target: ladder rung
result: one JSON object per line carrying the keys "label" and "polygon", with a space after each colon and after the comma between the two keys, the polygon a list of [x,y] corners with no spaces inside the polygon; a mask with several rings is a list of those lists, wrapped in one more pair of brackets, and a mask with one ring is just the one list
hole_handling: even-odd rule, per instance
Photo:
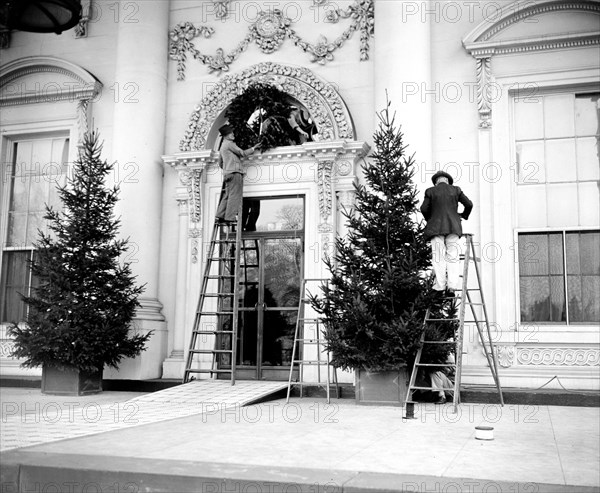
{"label": "ladder rung", "polygon": [[231,353],[232,351],[233,350],[219,349],[190,349],[189,351],[190,353],[199,354],[222,354]]}
{"label": "ladder rung", "polygon": [[214,370],[208,369],[188,369],[187,368],[186,373],[230,373],[233,371],[230,369],[212,369]]}
{"label": "ladder rung", "polygon": [[448,388],[441,388],[427,387],[415,386],[411,386],[410,385],[409,390],[424,390],[443,391],[455,391],[454,387]]}
{"label": "ladder rung", "polygon": [[456,344],[456,341],[434,341],[424,340],[423,343],[432,344]]}
{"label": "ladder rung", "polygon": [[329,365],[330,363],[326,360],[294,360],[294,363],[305,364],[309,365],[313,364],[318,365]]}
{"label": "ladder rung", "polygon": [[431,364],[419,363],[415,363],[415,366],[432,367],[456,367],[456,364],[451,364],[447,363],[443,364]]}
{"label": "ladder rung", "polygon": [[302,338],[304,339],[296,339],[296,342],[313,343],[319,343],[324,344],[324,341],[319,339],[308,339]]}
{"label": "ladder rung", "polygon": [[224,315],[232,315],[235,313],[231,311],[206,311],[204,312],[197,312],[197,315],[219,316]]}
{"label": "ladder rung", "polygon": [[197,331],[193,331],[193,333],[198,334],[215,334],[213,335],[220,334],[233,334],[233,331],[229,331],[213,330],[214,331],[206,330],[199,330]]}
{"label": "ladder rung", "polygon": [[322,322],[325,320],[321,318],[298,318],[297,320],[301,322],[306,322],[304,321],[311,322]]}
{"label": "ladder rung", "polygon": [[224,279],[232,279],[236,276],[233,275],[225,274],[221,275],[208,275],[204,277],[207,279],[211,279],[215,280]]}
{"label": "ladder rung", "polygon": [[445,322],[458,321],[461,319],[457,318],[440,319],[436,318],[429,318],[424,320],[427,322],[433,322],[431,321],[440,322]]}
{"label": "ladder rung", "polygon": [[235,295],[235,293],[207,293],[203,295],[206,297],[221,297],[219,296],[226,297],[230,297]]}

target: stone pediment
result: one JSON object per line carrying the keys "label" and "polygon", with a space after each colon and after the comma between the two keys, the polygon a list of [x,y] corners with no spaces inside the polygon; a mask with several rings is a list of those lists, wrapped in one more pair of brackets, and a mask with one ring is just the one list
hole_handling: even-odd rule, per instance
{"label": "stone pediment", "polygon": [[489,56],[498,54],[556,49],[600,44],[600,3],[594,0],[544,0],[533,2],[523,2],[519,0],[505,6],[494,15],[490,15],[463,39],[463,45],[469,53],[476,57]]}
{"label": "stone pediment", "polygon": [[67,61],[52,57],[25,57],[5,65],[0,72],[0,106],[44,102],[67,101],[88,101],[98,94],[102,85],[94,76],[82,68]]}

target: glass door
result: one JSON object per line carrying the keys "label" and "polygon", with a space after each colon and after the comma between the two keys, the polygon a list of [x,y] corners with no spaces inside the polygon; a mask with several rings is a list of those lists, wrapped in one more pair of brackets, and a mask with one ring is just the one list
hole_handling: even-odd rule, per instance
{"label": "glass door", "polygon": [[245,379],[288,380],[295,327],[298,313],[299,293],[303,270],[303,197],[271,199],[252,199],[260,203],[260,207],[254,204],[254,211],[268,211],[268,215],[258,213],[256,222],[243,232],[243,244],[241,255],[240,295],[236,378]]}

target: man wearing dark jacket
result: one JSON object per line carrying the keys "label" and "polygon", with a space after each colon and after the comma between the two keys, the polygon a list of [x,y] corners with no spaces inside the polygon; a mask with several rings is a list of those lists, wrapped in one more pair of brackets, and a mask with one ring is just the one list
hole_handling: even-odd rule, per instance
{"label": "man wearing dark jacket", "polygon": [[[441,293],[446,292],[448,296],[453,296],[455,291],[461,289],[459,273],[459,264],[460,248],[459,239],[462,235],[461,218],[467,220],[474,206],[459,187],[453,186],[453,179],[447,172],[439,171],[432,178],[434,186],[426,190],[424,200],[420,209],[427,222],[425,230],[425,238],[430,241],[432,249],[432,262],[436,280],[433,289]],[[464,210],[459,215],[458,208],[459,203],[463,204]]]}

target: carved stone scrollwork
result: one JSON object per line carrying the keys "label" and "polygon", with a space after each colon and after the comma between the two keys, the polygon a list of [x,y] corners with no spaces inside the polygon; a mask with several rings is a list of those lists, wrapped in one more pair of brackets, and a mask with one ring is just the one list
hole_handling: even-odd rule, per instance
{"label": "carved stone scrollwork", "polygon": [[213,0],[213,2],[215,10],[215,16],[219,19],[226,19],[228,15],[229,6],[230,0]]}
{"label": "carved stone scrollwork", "polygon": [[329,160],[325,161],[318,162],[317,176],[319,203],[319,208],[322,219],[327,220],[331,214],[332,202],[332,177],[333,161]]}
{"label": "carved stone scrollwork", "polygon": [[91,0],[83,0],[81,4],[82,8],[82,15],[79,23],[75,26],[74,30],[74,34],[75,38],[86,38],[88,33],[88,23],[90,19],[91,5]]}
{"label": "carved stone scrollwork", "polygon": [[514,361],[515,353],[515,346],[507,346],[501,345],[503,346],[495,346],[497,356],[499,365],[504,368],[512,367]]}
{"label": "carved stone scrollwork", "polygon": [[517,355],[517,362],[522,365],[554,365],[577,366],[596,366],[600,365],[600,352],[596,349],[570,348],[528,348],[518,348]]}
{"label": "carved stone scrollwork", "polygon": [[177,199],[177,202],[180,216],[184,216],[188,215],[188,200],[186,199]]}
{"label": "carved stone scrollwork", "polygon": [[188,199],[190,219],[191,222],[197,223],[201,221],[201,190],[202,170],[189,170],[180,172],[179,176],[181,184],[187,187],[188,193]]}
{"label": "carved stone scrollwork", "polygon": [[202,236],[202,229],[193,228],[188,231],[188,237],[192,240],[191,247],[191,262],[195,265],[198,261],[199,251],[199,247]]}
{"label": "carved stone scrollwork", "polygon": [[89,126],[88,109],[89,103],[89,99],[82,99],[78,101],[77,108],[78,134],[78,146],[82,146],[84,138],[85,133],[88,132]]}
{"label": "carved stone scrollwork", "polygon": [[14,348],[14,344],[12,341],[8,341],[4,340],[5,341],[0,341],[0,357],[5,358],[12,358],[11,354]]}
{"label": "carved stone scrollwork", "polygon": [[491,87],[490,83],[491,79],[491,56],[477,58],[477,100],[479,116],[479,128],[488,128],[492,126],[490,96]]}

